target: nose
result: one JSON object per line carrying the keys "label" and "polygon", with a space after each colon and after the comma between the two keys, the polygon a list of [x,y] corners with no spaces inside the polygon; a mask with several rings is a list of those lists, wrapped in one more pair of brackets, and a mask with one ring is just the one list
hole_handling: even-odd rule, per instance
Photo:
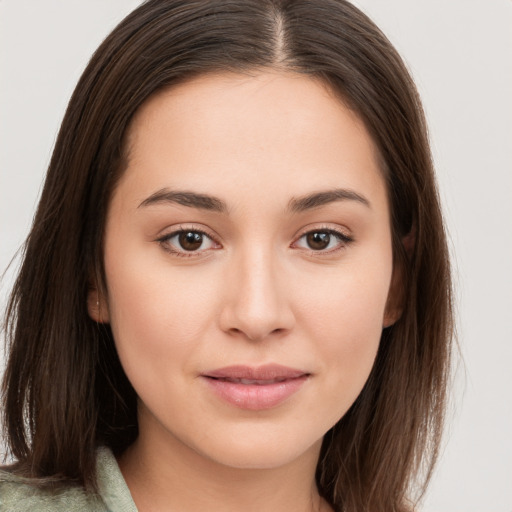
{"label": "nose", "polygon": [[292,329],[295,319],[291,305],[290,291],[285,278],[280,272],[276,260],[268,253],[251,251],[251,253],[240,257],[232,264],[227,279],[224,300],[220,317],[221,329],[229,334],[238,335],[252,341],[261,341],[272,335],[287,333]]}

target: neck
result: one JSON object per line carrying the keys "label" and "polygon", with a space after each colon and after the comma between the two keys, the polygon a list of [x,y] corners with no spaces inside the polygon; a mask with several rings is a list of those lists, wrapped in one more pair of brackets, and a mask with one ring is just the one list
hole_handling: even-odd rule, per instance
{"label": "neck", "polygon": [[292,510],[296,512],[324,512],[332,509],[319,497],[314,476],[320,448],[320,443],[295,460],[276,468],[260,469],[233,468],[204,457],[175,439],[171,443],[167,438],[164,443],[152,439],[150,443],[141,436],[120,458],[119,464],[139,512],[167,512],[179,510],[185,512],[202,512],[206,509],[210,512],[262,512],[280,512]]}

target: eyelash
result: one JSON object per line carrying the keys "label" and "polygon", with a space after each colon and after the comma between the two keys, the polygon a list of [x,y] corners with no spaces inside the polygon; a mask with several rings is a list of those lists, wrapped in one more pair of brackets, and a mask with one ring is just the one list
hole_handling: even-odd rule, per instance
{"label": "eyelash", "polygon": [[175,250],[170,244],[170,240],[182,234],[190,234],[188,233],[198,234],[210,240],[213,244],[220,245],[211,234],[207,233],[206,231],[196,227],[192,228],[185,228],[180,225],[180,228],[157,239],[156,241],[159,242],[163,249],[175,256],[187,258],[190,257],[195,257],[211,249],[199,251]]}
{"label": "eyelash", "polygon": [[326,234],[336,238],[338,242],[338,246],[337,247],[326,250],[321,249],[317,250],[309,248],[310,253],[315,256],[330,255],[344,249],[353,242],[355,242],[353,238],[342,231],[328,227],[319,227],[321,228],[310,229],[302,233],[292,245],[292,246],[296,244],[301,240],[311,234]]}
{"label": "eyelash", "polygon": [[[180,225],[180,228],[157,239],[163,249],[175,256],[184,258],[195,257],[212,249],[196,250],[187,251],[187,249],[177,250],[170,245],[170,240],[183,234],[198,234],[210,240],[214,244],[221,245],[212,235],[201,229],[196,227],[192,228],[185,228]],[[311,254],[318,256],[335,253],[345,248],[355,240],[342,231],[331,228],[321,227],[322,228],[311,229],[302,233],[290,246],[292,248],[301,240],[311,234],[326,234],[337,239],[339,246],[328,250],[318,249],[319,250],[303,248],[309,250]]]}

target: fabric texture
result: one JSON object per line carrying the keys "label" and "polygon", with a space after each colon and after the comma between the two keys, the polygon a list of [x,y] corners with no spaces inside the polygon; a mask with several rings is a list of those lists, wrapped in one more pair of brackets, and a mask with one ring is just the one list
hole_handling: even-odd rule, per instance
{"label": "fabric texture", "polygon": [[17,476],[5,471],[0,471],[0,512],[137,512],[137,509],[115,458],[108,448],[103,447],[98,449],[97,456],[97,474],[99,494],[86,493],[82,487],[67,487],[56,490],[38,489],[29,479]]}

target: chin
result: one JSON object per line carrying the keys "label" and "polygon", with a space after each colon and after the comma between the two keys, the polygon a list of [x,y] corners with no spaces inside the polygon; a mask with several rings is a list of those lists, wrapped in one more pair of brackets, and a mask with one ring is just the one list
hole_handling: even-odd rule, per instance
{"label": "chin", "polygon": [[275,438],[267,432],[256,439],[252,436],[242,436],[226,440],[226,442],[208,446],[206,450],[201,450],[204,456],[217,463],[232,468],[261,470],[278,468],[289,464],[301,458],[311,457],[315,462],[318,458],[323,438],[317,439],[311,444],[306,444],[303,439],[299,440],[289,435],[287,439]]}

